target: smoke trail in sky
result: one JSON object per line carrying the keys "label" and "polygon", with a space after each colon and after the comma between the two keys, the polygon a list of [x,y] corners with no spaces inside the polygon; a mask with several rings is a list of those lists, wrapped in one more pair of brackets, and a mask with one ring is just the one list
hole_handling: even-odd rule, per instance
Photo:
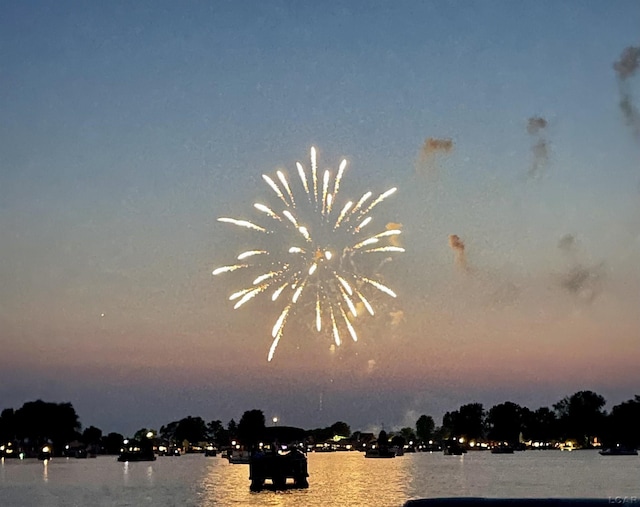
{"label": "smoke trail in sky", "polygon": [[561,287],[585,301],[591,303],[598,295],[602,289],[602,283],[604,275],[604,264],[601,263],[595,266],[589,267],[578,264],[567,273],[561,277],[560,282]]}
{"label": "smoke trail in sky", "polygon": [[429,175],[434,175],[437,171],[436,159],[438,155],[445,155],[453,151],[453,140],[446,138],[434,138],[430,137],[425,140],[420,151],[416,167],[418,173],[421,173]]}
{"label": "smoke trail in sky", "polygon": [[613,67],[617,74],[619,87],[621,96],[619,104],[621,110],[628,125],[632,127],[635,136],[640,139],[640,112],[634,103],[629,84],[629,79],[635,75],[640,65],[640,47],[629,46],[623,50],[619,60],[614,63]]}
{"label": "smoke trail in sky", "polygon": [[574,236],[570,234],[565,234],[558,242],[558,248],[570,257],[568,271],[559,276],[559,284],[563,289],[584,301],[591,303],[598,295],[602,289],[602,284],[604,277],[604,263],[600,263],[594,266],[586,266],[577,259],[578,253],[577,242]]}
{"label": "smoke trail in sky", "polygon": [[566,252],[572,252],[575,247],[576,242],[574,236],[570,234],[565,234],[558,242],[558,248]]}
{"label": "smoke trail in sky", "polygon": [[549,155],[548,144],[545,134],[545,131],[548,124],[547,120],[538,116],[533,116],[528,119],[527,126],[527,131],[534,142],[532,146],[533,160],[528,172],[529,177],[538,177],[542,171],[547,167]]}
{"label": "smoke trail in sky", "polygon": [[465,272],[467,269],[467,264],[465,254],[465,246],[463,242],[458,235],[453,234],[449,236],[449,245],[451,249],[455,252],[455,262],[457,267]]}

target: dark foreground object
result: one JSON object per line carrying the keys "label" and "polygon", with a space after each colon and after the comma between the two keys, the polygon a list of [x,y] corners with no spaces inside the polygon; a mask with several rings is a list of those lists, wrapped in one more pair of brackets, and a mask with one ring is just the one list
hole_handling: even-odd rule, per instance
{"label": "dark foreground object", "polygon": [[[250,464],[250,477],[251,483],[250,487],[251,491],[260,491],[265,488],[278,490],[290,488],[308,488],[307,457],[300,451],[295,449],[283,455],[275,454],[257,454],[251,457]],[[287,479],[293,479],[293,484],[287,484]],[[266,484],[267,479],[271,481],[271,484]]]}
{"label": "dark foreground object", "polygon": [[632,449],[621,447],[616,447],[614,448],[610,448],[599,451],[599,454],[605,456],[634,456],[638,455],[637,449]]}
{"label": "dark foreground object", "polygon": [[[502,498],[462,497],[460,498],[437,498],[410,500],[405,503],[403,507],[539,507],[603,507],[615,503],[623,503],[622,500],[615,499],[569,498]],[[631,501],[631,499],[627,499],[627,503]],[[638,498],[635,503],[639,503]]]}
{"label": "dark foreground object", "polygon": [[117,459],[117,461],[121,462],[146,461],[156,461],[156,456],[152,453],[154,452],[148,453],[136,451],[134,452],[125,452],[121,453]]}

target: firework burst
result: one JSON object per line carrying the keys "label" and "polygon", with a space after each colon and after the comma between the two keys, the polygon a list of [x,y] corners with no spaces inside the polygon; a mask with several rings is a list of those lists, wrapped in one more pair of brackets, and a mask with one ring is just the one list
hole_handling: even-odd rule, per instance
{"label": "firework burst", "polygon": [[270,333],[273,339],[268,355],[268,362],[272,359],[288,320],[295,314],[308,319],[318,333],[326,332],[337,347],[347,335],[354,341],[358,340],[355,324],[361,313],[357,308],[361,308],[371,315],[375,313],[370,294],[379,293],[395,298],[396,294],[379,280],[367,259],[373,256],[405,251],[394,241],[401,232],[399,227],[388,228],[379,233],[367,234],[373,220],[371,213],[378,205],[397,191],[393,187],[372,200],[373,192],[367,192],[356,202],[349,200],[339,206],[338,197],[341,182],[348,163],[343,159],[334,178],[329,168],[319,173],[316,150],[312,146],[310,156],[310,172],[298,161],[296,183],[290,182],[283,170],[276,171],[276,177],[262,176],[275,195],[273,204],[254,203],[253,207],[262,217],[260,224],[249,220],[221,217],[219,221],[231,224],[258,235],[257,242],[261,246],[239,253],[235,263],[214,269],[213,275],[239,271],[249,274],[245,287],[229,295],[235,310],[260,294],[266,293],[281,310]]}

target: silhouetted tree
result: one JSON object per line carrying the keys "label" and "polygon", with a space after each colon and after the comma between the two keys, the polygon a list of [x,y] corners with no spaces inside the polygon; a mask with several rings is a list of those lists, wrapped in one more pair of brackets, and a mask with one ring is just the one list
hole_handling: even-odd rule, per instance
{"label": "silhouetted tree", "polygon": [[568,397],[567,396],[553,406],[558,416],[563,438],[573,439],[583,446],[587,446],[592,438],[599,435],[603,428],[606,414],[603,409],[606,403],[604,397],[591,391],[579,391]]}
{"label": "silhouetted tree", "polygon": [[461,435],[466,437],[468,440],[482,438],[484,431],[484,422],[485,412],[481,403],[471,403],[460,407],[459,411],[461,420]]}
{"label": "silhouetted tree", "polygon": [[237,433],[241,443],[248,447],[254,446],[264,438],[265,428],[265,417],[262,410],[254,409],[253,410],[245,411],[241,418],[237,428]]}
{"label": "silhouetted tree", "polygon": [[142,440],[147,438],[147,434],[150,432],[154,433],[152,432],[154,431],[147,428],[141,428],[135,432],[133,439],[141,443]]}
{"label": "silhouetted tree", "polygon": [[2,443],[16,440],[16,428],[15,413],[12,408],[3,409],[0,415],[0,443]]}
{"label": "silhouetted tree", "polygon": [[351,434],[351,430],[349,425],[342,421],[338,421],[331,425],[330,429],[333,435],[337,435],[345,437],[349,437]]}
{"label": "silhouetted tree", "polygon": [[401,449],[403,448],[406,443],[407,443],[405,437],[400,434],[395,434],[391,439],[391,444],[392,446],[396,446]]}
{"label": "silhouetted tree", "polygon": [[167,441],[171,443],[175,443],[175,437],[174,439],[176,429],[178,425],[178,421],[171,421],[173,422],[161,426],[158,434],[160,438]]}
{"label": "silhouetted tree", "polygon": [[264,439],[265,442],[273,442],[277,441],[284,444],[299,443],[306,440],[307,431],[301,428],[286,426],[269,426],[265,428]]}
{"label": "silhouetted tree", "polygon": [[434,429],[432,440],[435,442],[441,442],[451,437],[450,431],[446,428],[445,429],[444,424],[441,426],[439,426]]}
{"label": "silhouetted tree", "polygon": [[308,438],[314,443],[318,443],[325,442],[332,439],[337,435],[345,437],[351,436],[351,430],[349,425],[342,421],[338,421],[328,427],[311,429],[307,432]]}
{"label": "silhouetted tree", "polygon": [[523,436],[524,440],[531,440],[531,431],[535,424],[535,413],[527,407],[522,406],[524,407],[520,407],[520,414],[521,432]]}
{"label": "silhouetted tree", "polygon": [[379,433],[377,442],[379,447],[385,447],[388,445],[389,441],[388,435],[386,431],[382,429]]}
{"label": "silhouetted tree", "polygon": [[79,419],[71,403],[50,403],[40,400],[28,402],[15,412],[16,434],[19,439],[28,440],[34,450],[45,442],[51,441],[55,453],[59,455],[62,451],[66,443],[79,438],[79,433],[81,426]]}
{"label": "silhouetted tree", "polygon": [[227,444],[226,440],[227,432],[220,420],[211,420],[207,425],[207,437],[210,441],[214,441],[219,445]]}
{"label": "silhouetted tree", "polygon": [[457,436],[459,431],[460,425],[460,413],[456,410],[450,412],[448,411],[444,414],[441,429],[443,437],[447,439]]}
{"label": "silhouetted tree", "polygon": [[409,427],[405,427],[400,430],[399,434],[405,439],[405,442],[412,442],[416,443],[417,439],[414,429]]}
{"label": "silhouetted tree", "polygon": [[102,437],[102,430],[94,426],[90,426],[83,431],[82,436],[82,442],[86,445],[96,444],[99,443]]}
{"label": "silhouetted tree", "polygon": [[107,435],[107,436],[102,438],[102,446],[107,454],[119,454],[121,449],[123,446],[124,436],[118,433],[112,432]]}
{"label": "silhouetted tree", "polygon": [[434,421],[432,417],[427,415],[421,415],[416,422],[416,432],[417,438],[423,442],[427,442],[433,438],[433,434],[435,427]]}
{"label": "silhouetted tree", "polygon": [[484,422],[485,412],[481,403],[472,403],[470,404],[462,405],[459,410],[451,412],[447,412],[443,418],[443,428],[446,438],[455,437],[463,437],[467,440],[478,439],[482,437],[484,433]]}
{"label": "silhouetted tree", "polygon": [[324,428],[316,428],[308,431],[307,434],[309,439],[314,443],[319,443],[324,442],[331,439],[334,435],[329,426]]}
{"label": "silhouetted tree", "polygon": [[176,426],[174,436],[175,441],[180,444],[185,441],[189,442],[191,444],[207,441],[207,427],[205,421],[200,417],[196,417],[188,416],[188,417],[181,419]]}
{"label": "silhouetted tree", "polygon": [[522,418],[524,427],[523,431],[525,439],[545,443],[549,443],[560,438],[557,418],[554,412],[549,407],[541,407],[536,410],[532,411],[526,408],[522,409]]}
{"label": "silhouetted tree", "polygon": [[620,445],[634,450],[640,446],[640,396],[636,395],[635,399],[626,401],[613,407],[611,412],[607,419],[606,445],[611,446]]}
{"label": "silhouetted tree", "polygon": [[229,440],[230,440],[234,439],[238,437],[238,426],[234,419],[232,419],[228,422],[227,427],[228,436]]}
{"label": "silhouetted tree", "polygon": [[522,429],[522,422],[521,418],[522,412],[522,408],[516,404],[508,401],[501,404],[496,405],[490,409],[487,416],[487,421],[488,437],[493,440],[507,442],[511,444],[517,443]]}

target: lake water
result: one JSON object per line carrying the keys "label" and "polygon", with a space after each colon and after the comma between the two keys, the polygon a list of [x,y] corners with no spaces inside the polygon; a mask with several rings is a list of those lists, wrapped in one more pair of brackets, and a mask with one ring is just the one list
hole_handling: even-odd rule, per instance
{"label": "lake water", "polygon": [[0,505],[9,507],[36,506],[208,506],[357,506],[398,507],[411,498],[466,496],[504,497],[562,497],[625,498],[640,497],[640,460],[639,456],[619,457],[602,457],[595,451],[528,451],[507,455],[494,455],[487,452],[471,452],[463,456],[445,456],[441,453],[417,453],[391,459],[367,459],[359,452],[308,454],[309,488],[304,490],[249,492],[248,465],[230,465],[225,458],[185,455],[178,457],[160,457],[154,462],[118,463],[113,455],[84,460],[57,458],[47,462],[32,460],[3,460],[0,466]]}

